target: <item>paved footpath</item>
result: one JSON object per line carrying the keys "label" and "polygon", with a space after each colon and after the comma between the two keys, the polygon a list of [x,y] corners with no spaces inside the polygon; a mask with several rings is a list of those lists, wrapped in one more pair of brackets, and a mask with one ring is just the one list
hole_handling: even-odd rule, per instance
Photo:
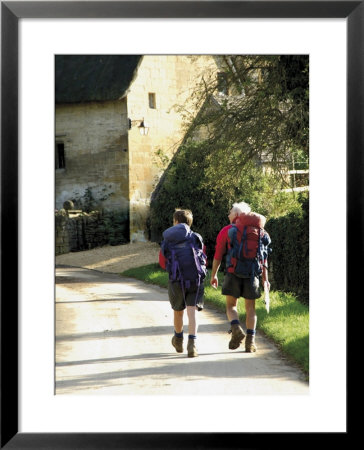
{"label": "paved footpath", "polygon": [[188,358],[187,353],[177,354],[171,345],[173,314],[169,304],[166,290],[131,279],[87,269],[58,267],[56,273],[56,394],[95,394],[150,395],[154,394],[189,395],[233,394],[246,395],[309,395],[309,388],[301,371],[287,362],[273,344],[258,333],[257,338],[258,353],[246,354],[243,347],[233,351],[228,350],[228,323],[224,313],[213,310],[209,305],[199,315],[198,345],[199,357]]}

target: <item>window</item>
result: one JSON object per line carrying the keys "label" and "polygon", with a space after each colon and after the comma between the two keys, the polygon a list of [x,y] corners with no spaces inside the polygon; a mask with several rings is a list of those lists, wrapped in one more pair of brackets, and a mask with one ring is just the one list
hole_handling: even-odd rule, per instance
{"label": "window", "polygon": [[64,143],[60,142],[56,142],[55,155],[55,168],[57,169],[61,169],[65,168],[65,158]]}
{"label": "window", "polygon": [[224,94],[224,95],[228,95],[228,84],[227,75],[225,72],[221,72],[217,74],[217,88],[218,92]]}
{"label": "window", "polygon": [[149,103],[149,107],[152,109],[156,109],[156,97],[155,93],[149,93],[148,95]]}

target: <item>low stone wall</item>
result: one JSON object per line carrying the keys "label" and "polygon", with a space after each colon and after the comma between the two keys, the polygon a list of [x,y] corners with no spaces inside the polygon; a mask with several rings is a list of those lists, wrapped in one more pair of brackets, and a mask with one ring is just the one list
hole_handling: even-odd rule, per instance
{"label": "low stone wall", "polygon": [[76,251],[87,250],[105,245],[119,245],[129,242],[129,226],[127,214],[122,212],[109,212],[103,213],[96,211],[89,213],[80,212],[76,213],[62,209],[56,212],[55,219],[55,254],[58,255]]}
{"label": "low stone wall", "polygon": [[67,213],[64,209],[56,212],[55,217],[55,254],[58,255],[70,252],[69,235],[67,227],[68,221],[69,221]]}

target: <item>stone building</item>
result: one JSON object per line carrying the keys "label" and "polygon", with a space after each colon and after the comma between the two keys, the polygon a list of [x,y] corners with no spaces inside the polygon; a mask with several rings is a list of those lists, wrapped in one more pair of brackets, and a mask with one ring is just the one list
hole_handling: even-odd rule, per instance
{"label": "stone building", "polygon": [[93,204],[109,210],[120,210],[128,212],[131,242],[147,240],[147,221],[151,195],[164,169],[157,155],[162,154],[170,158],[176,152],[185,134],[183,118],[185,114],[196,114],[193,109],[192,94],[203,78],[217,76],[218,68],[217,58],[207,55],[196,56],[180,55],[148,55],[144,56],[130,55],[56,55],[55,60],[55,161],[56,168],[55,185],[55,208],[60,209],[66,200],[89,199],[91,194]]}

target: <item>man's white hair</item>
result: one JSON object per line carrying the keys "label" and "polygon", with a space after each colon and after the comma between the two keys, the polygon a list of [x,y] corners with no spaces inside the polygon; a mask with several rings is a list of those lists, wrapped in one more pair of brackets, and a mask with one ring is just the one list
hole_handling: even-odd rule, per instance
{"label": "man's white hair", "polygon": [[247,213],[246,214],[251,212],[251,208],[247,203],[243,202],[238,202],[240,203],[234,203],[232,207],[232,211],[238,214],[245,213]]}

